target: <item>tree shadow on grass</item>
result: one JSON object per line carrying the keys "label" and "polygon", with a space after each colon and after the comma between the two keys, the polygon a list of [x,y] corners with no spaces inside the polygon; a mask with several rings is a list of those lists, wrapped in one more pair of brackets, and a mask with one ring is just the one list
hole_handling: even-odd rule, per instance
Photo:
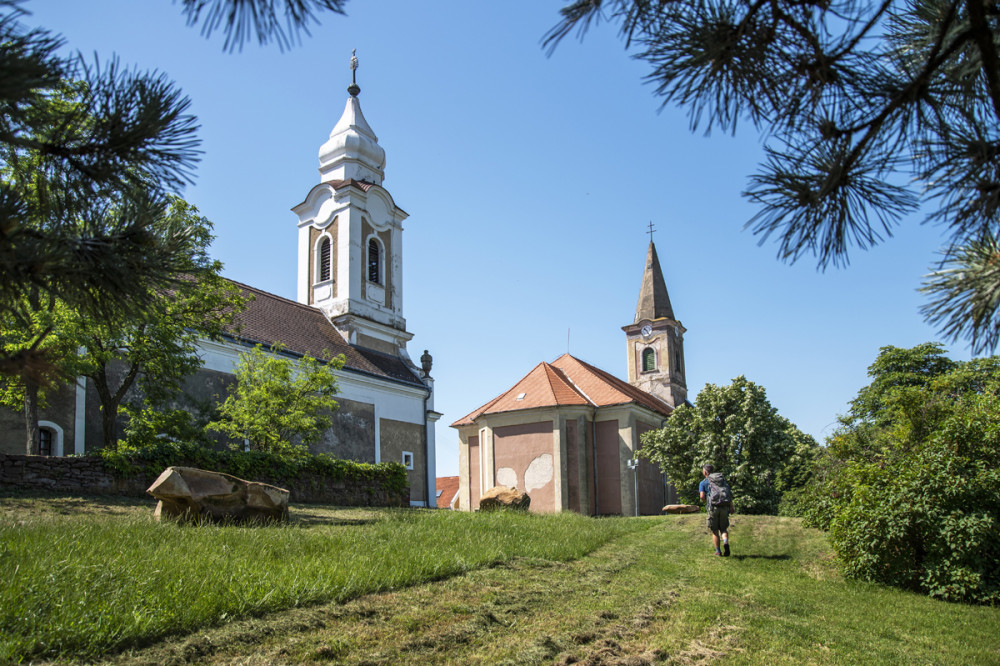
{"label": "tree shadow on grass", "polygon": [[312,526],[358,526],[370,524],[376,522],[377,518],[353,518],[329,517],[297,513],[292,511],[288,522],[290,525],[307,527]]}
{"label": "tree shadow on grass", "polygon": [[752,559],[775,560],[788,560],[792,559],[790,555],[785,554],[775,555],[760,555],[752,554],[746,555],[734,554],[729,557],[737,560]]}

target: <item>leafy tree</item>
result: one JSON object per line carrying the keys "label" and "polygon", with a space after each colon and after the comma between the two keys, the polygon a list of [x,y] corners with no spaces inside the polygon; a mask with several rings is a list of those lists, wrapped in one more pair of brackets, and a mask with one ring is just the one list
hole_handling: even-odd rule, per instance
{"label": "leafy tree", "polygon": [[868,374],[872,379],[871,384],[861,389],[852,401],[849,415],[841,420],[842,425],[856,428],[864,424],[878,424],[884,419],[889,417],[886,401],[894,395],[894,389],[905,387],[922,387],[927,385],[931,380],[956,368],[959,364],[946,357],[944,347],[939,343],[924,343],[912,348],[882,347],[876,360],[868,369]]}
{"label": "leafy tree", "polygon": [[824,452],[815,439],[799,430],[796,426],[790,423],[787,431],[793,443],[792,451],[778,472],[775,484],[781,495],[778,511],[778,515],[802,517],[805,507],[803,499],[817,472],[818,462]]}
{"label": "leafy tree", "polygon": [[[1000,545],[995,536],[1000,523],[1000,367],[998,356],[959,364],[943,357],[939,345],[927,344],[910,349],[884,348],[868,371],[873,383],[861,390],[817,465],[804,512],[808,523],[829,530],[831,542],[846,572],[851,577],[902,587],[948,600],[1000,604]],[[878,418],[872,418],[871,404],[878,404]]]}
{"label": "leafy tree", "polygon": [[209,259],[208,248],[213,238],[211,221],[198,215],[197,208],[173,196],[167,214],[153,225],[154,232],[162,228],[186,228],[191,252],[184,277],[171,289],[156,293],[150,306],[137,315],[120,319],[77,317],[74,337],[85,349],[81,356],[79,373],[92,379],[101,403],[104,448],[115,448],[118,440],[117,424],[120,408],[134,386],[140,389],[140,404],[162,406],[181,389],[182,382],[203,365],[196,348],[198,339],[218,340],[245,305],[245,299],[235,285],[221,277],[222,263]]}
{"label": "leafy tree", "polygon": [[217,443],[212,435],[207,432],[206,427],[211,420],[214,410],[212,404],[193,404],[189,401],[181,408],[152,407],[147,404],[123,404],[121,410],[128,418],[124,428],[124,435],[116,449],[104,449],[102,455],[107,455],[106,451],[133,451],[142,450],[163,441],[183,443],[187,445],[199,446],[207,450],[213,450]]}
{"label": "leafy tree", "polygon": [[[816,443],[783,418],[769,402],[762,387],[741,376],[723,388],[708,383],[699,394],[693,406],[683,405],[675,410],[662,429],[644,433],[639,455],[657,463],[681,496],[693,501],[698,497],[698,485],[702,478],[702,465],[710,463],[725,475],[733,491],[736,509],[742,513],[760,514],[777,513],[782,490],[782,473],[792,455],[802,448]],[[783,479],[785,487],[793,487],[797,471],[791,469]]]}
{"label": "leafy tree", "polygon": [[811,254],[821,268],[847,264],[851,247],[866,249],[890,237],[902,217],[925,203],[931,210],[928,220],[947,226],[952,238],[939,266],[927,278],[923,289],[931,298],[922,312],[951,339],[967,338],[976,353],[995,348],[1000,338],[1000,266],[998,262],[1000,207],[1000,13],[995,2],[983,0],[921,0],[865,2],[850,0],[783,0],[727,2],[718,0],[572,0],[561,9],[562,20],[545,36],[550,49],[575,30],[581,35],[602,19],[617,24],[627,47],[652,67],[648,78],[665,105],[673,102],[689,111],[693,130],[701,124],[734,132],[740,119],[767,135],[766,158],[745,194],[761,208],[747,224],[762,242],[776,238],[779,258],[791,262]]}
{"label": "leafy tree", "polygon": [[18,374],[0,374],[0,404],[23,413],[26,427],[26,454],[38,455],[40,441],[38,421],[38,409],[45,406],[49,384],[45,379],[53,370],[64,376],[75,376],[79,364],[75,354],[79,343],[70,323],[76,316],[51,294],[43,297],[37,289],[30,289],[28,294],[0,311],[0,349],[5,356],[16,361],[21,370]]}
{"label": "leafy tree", "polygon": [[344,355],[321,361],[306,355],[296,361],[284,355],[281,346],[272,346],[269,352],[258,346],[240,355],[240,362],[236,370],[236,381],[219,410],[221,418],[209,424],[208,428],[224,434],[237,441],[232,448],[242,448],[243,441],[248,441],[251,449],[270,452],[302,450],[319,439],[332,422],[330,413],[339,406],[333,397],[337,390],[335,371],[344,367]]}

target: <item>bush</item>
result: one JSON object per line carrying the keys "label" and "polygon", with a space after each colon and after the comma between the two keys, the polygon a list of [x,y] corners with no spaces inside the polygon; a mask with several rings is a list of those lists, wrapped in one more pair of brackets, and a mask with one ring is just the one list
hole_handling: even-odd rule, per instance
{"label": "bush", "polygon": [[[1000,523],[1000,372],[995,358],[954,365],[937,375],[920,371],[907,373],[906,381],[878,390],[878,410],[853,411],[816,465],[814,484],[797,498],[807,523],[827,530],[847,576],[917,591],[944,600],[995,605],[1000,604],[1000,541],[996,536]],[[884,366],[900,367],[899,358],[917,360],[927,352],[886,348],[870,372],[875,377]],[[909,367],[919,368],[927,365],[909,362]]]}
{"label": "bush", "polygon": [[312,455],[299,447],[280,452],[218,450],[209,448],[198,443],[157,440],[145,446],[137,447],[122,444],[117,451],[102,449],[98,452],[107,468],[117,476],[124,477],[144,472],[154,478],[168,466],[188,466],[222,472],[248,480],[294,479],[315,474],[330,479],[379,484],[384,490],[395,493],[405,492],[409,485],[406,468],[398,463],[386,463],[370,464],[335,458],[327,454]]}

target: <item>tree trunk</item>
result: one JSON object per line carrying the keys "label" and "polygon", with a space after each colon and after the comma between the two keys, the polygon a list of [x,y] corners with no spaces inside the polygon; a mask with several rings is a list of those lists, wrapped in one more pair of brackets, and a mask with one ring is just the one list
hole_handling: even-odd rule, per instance
{"label": "tree trunk", "polygon": [[112,450],[117,450],[117,408],[113,409],[108,408],[108,405],[102,405],[101,411],[102,420],[103,447]]}
{"label": "tree trunk", "polygon": [[121,403],[129,389],[135,381],[139,369],[138,365],[131,365],[121,380],[117,390],[112,392],[109,377],[109,364],[105,363],[89,376],[93,381],[101,402],[103,446],[111,450],[116,450],[118,442],[117,423]]}
{"label": "tree trunk", "polygon": [[38,399],[39,387],[38,382],[30,378],[26,378],[24,390],[24,411],[27,437],[26,442],[26,455],[39,455],[40,439],[38,421]]}
{"label": "tree trunk", "polygon": [[103,448],[113,450],[117,449],[117,425],[118,405],[109,389],[106,368],[102,366],[100,370],[91,376],[100,399],[101,405]]}

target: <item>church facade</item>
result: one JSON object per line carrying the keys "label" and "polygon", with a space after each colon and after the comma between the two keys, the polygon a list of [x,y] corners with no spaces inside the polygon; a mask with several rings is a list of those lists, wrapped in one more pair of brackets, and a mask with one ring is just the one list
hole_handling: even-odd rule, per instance
{"label": "church facade", "polygon": [[[407,216],[384,187],[385,152],[362,113],[359,98],[360,88],[352,81],[344,112],[319,152],[319,181],[292,210],[297,218],[298,260],[297,301],[290,300],[244,284],[234,283],[251,301],[222,342],[202,341],[198,347],[204,366],[186,382],[185,391],[197,400],[224,396],[243,350],[258,344],[267,348],[280,343],[284,357],[344,355],[347,363],[338,373],[338,410],[333,414],[334,423],[312,450],[364,462],[401,462],[409,471],[412,506],[435,506],[435,424],[441,415],[434,411],[434,393],[430,355],[425,352],[418,368],[405,347],[412,338],[403,316],[402,223]],[[90,380],[82,379],[53,393],[49,406],[40,411],[43,455],[83,454],[102,445],[100,404]],[[4,410],[0,415],[0,453],[24,453],[24,415]]]}
{"label": "church facade", "polygon": [[589,515],[658,515],[663,505],[677,500],[657,466],[637,456],[643,432],[661,428],[675,407],[686,402],[686,385],[683,358],[683,326],[675,319],[653,242],[649,246],[634,322],[622,328],[627,336],[628,383],[567,353],[550,363],[540,363],[511,388],[452,424],[460,438],[458,506],[464,510],[477,510],[482,493],[497,485],[517,487],[531,496],[530,510],[544,513],[570,510]]}

